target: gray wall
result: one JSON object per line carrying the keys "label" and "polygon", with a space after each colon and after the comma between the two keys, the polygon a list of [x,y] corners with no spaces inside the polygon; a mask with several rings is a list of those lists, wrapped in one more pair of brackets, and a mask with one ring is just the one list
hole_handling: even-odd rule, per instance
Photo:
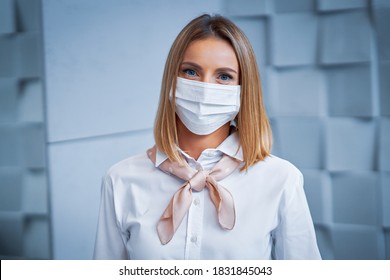
{"label": "gray wall", "polygon": [[50,215],[48,198],[48,168],[46,159],[47,151],[45,132],[44,85],[41,18],[41,8],[40,1],[28,0],[0,0],[0,258],[50,258]]}
{"label": "gray wall", "polygon": [[299,167],[305,175],[305,188],[315,225],[321,252],[325,259],[390,259],[390,149],[384,144],[390,142],[390,85],[388,81],[390,66],[390,1],[340,0],[217,0],[213,1],[103,0],[0,0],[0,257],[13,258],[90,259],[92,254],[99,202],[101,177],[112,164],[135,153],[141,153],[153,144],[152,131],[164,63],[170,46],[176,35],[190,19],[205,12],[218,13],[228,16],[244,30],[253,44],[259,62],[267,108],[272,124],[275,141],[273,153],[289,160]]}

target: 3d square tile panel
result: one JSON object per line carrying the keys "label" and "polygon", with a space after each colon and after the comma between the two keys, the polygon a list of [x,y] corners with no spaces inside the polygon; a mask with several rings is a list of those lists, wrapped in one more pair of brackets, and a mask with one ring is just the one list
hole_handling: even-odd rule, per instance
{"label": "3d square tile panel", "polygon": [[284,13],[305,12],[310,12],[314,10],[316,4],[316,0],[293,0],[295,1],[287,0],[274,0],[273,2],[274,8],[274,12],[277,13]]}
{"label": "3d square tile panel", "polygon": [[384,247],[383,230],[380,228],[369,226],[336,225],[331,226],[334,253],[335,259],[342,260],[367,260],[384,259]]}
{"label": "3d square tile panel", "polygon": [[325,75],[321,70],[311,67],[305,67],[303,68],[296,68],[280,69],[273,71],[273,89],[269,94],[270,99],[275,110],[275,115],[280,116],[318,116],[323,115],[325,108],[325,102],[324,102],[326,91]]}
{"label": "3d square tile panel", "polygon": [[372,6],[376,8],[390,8],[390,2],[387,0],[372,0],[371,3],[372,1]]}
{"label": "3d square tile panel", "polygon": [[326,168],[332,171],[344,171],[373,170],[374,168],[376,158],[375,153],[376,145],[375,134],[376,126],[375,122],[371,119],[345,118],[331,118],[326,121],[325,130],[325,152]]}
{"label": "3d square tile panel", "polygon": [[23,256],[23,228],[24,218],[21,212],[7,212],[9,213],[0,212],[0,255],[6,256],[19,257]]}
{"label": "3d square tile panel", "polygon": [[352,66],[331,67],[325,70],[327,77],[328,108],[329,116],[335,116],[362,117],[369,117],[373,115],[373,99],[371,87],[371,72],[369,63],[364,65]]}
{"label": "3d square tile panel", "polygon": [[12,123],[18,120],[17,108],[18,104],[18,97],[17,84],[16,79],[12,78],[0,78],[0,123]]}
{"label": "3d square tile panel", "polygon": [[380,120],[379,135],[379,169],[382,170],[386,171],[390,171],[390,145],[389,147],[390,139],[390,118],[381,118]]}
{"label": "3d square tile panel", "polygon": [[26,258],[39,259],[50,259],[50,234],[49,219],[45,217],[37,216],[28,216],[25,220],[25,226],[23,242],[24,255]]}
{"label": "3d square tile panel", "polygon": [[34,78],[32,79],[23,79],[19,80],[19,83],[18,114],[19,121],[24,122],[44,122],[44,105],[43,80],[38,78]]}
{"label": "3d square tile panel", "polygon": [[390,260],[390,228],[386,228],[388,229],[385,229],[385,243],[386,259],[389,260]]}
{"label": "3d square tile panel", "polygon": [[0,211],[21,211],[22,207],[22,192],[23,188],[22,183],[22,169],[18,167],[0,167]]}
{"label": "3d square tile panel", "polygon": [[274,118],[274,131],[276,128],[279,139],[275,139],[280,142],[281,156],[290,161],[299,168],[319,169],[323,167],[322,158],[323,158],[322,153],[322,124],[321,120],[317,118],[293,117],[289,118]]}
{"label": "3d square tile panel", "polygon": [[9,167],[10,166],[19,166],[21,162],[22,156],[20,149],[21,145],[21,138],[20,127],[16,125],[10,124],[5,125],[0,125],[0,167],[3,166]]}
{"label": "3d square tile panel", "polygon": [[335,11],[339,10],[358,9],[362,9],[367,7],[368,5],[369,0],[318,0],[317,3],[317,9],[320,11]]}
{"label": "3d square tile panel", "polygon": [[370,44],[371,37],[370,32],[370,23],[367,12],[364,10],[362,11],[355,11],[342,13],[328,14],[321,16],[320,29],[320,43],[319,47],[321,64],[338,64],[360,62],[366,62],[370,60],[371,45]]}
{"label": "3d square tile panel", "polygon": [[39,32],[41,27],[41,5],[40,0],[14,0],[14,4],[17,20],[18,26],[18,32]]}
{"label": "3d square tile panel", "polygon": [[47,180],[47,172],[43,169],[29,169],[24,172],[23,177],[23,194],[22,192],[23,200],[23,212],[30,214],[37,214],[44,215],[49,214],[49,194]]}
{"label": "3d square tile panel", "polygon": [[386,62],[381,62],[378,64],[379,78],[379,82],[380,102],[380,114],[383,116],[390,116],[390,78],[389,80],[390,74],[390,60]]}
{"label": "3d square tile panel", "polygon": [[11,78],[16,76],[16,62],[18,53],[16,45],[17,37],[13,35],[8,35],[0,34],[0,62],[1,60],[0,67],[0,78],[3,77]]}
{"label": "3d square tile panel", "polygon": [[21,150],[23,157],[23,166],[30,168],[44,168],[46,165],[46,142],[44,129],[44,125],[41,123],[29,123],[22,126],[21,129],[21,146],[18,148]]}
{"label": "3d square tile panel", "polygon": [[14,1],[12,0],[3,0],[1,1],[0,2],[0,34],[7,34],[15,32],[15,20],[14,5]]}
{"label": "3d square tile panel", "polygon": [[381,202],[380,177],[378,172],[363,171],[359,172],[332,172],[331,175],[332,190],[333,212],[333,223],[356,224],[381,226]]}
{"label": "3d square tile panel", "polygon": [[381,172],[381,195],[382,201],[381,199],[382,213],[381,217],[382,215],[383,226],[387,228],[390,232],[390,172]]}
{"label": "3d square tile panel", "polygon": [[388,28],[390,25],[390,5],[386,6],[385,8],[381,7],[374,8],[373,11],[374,26],[376,33],[376,43],[378,50],[378,58],[381,62],[390,60],[390,29]]}
{"label": "3d square tile panel", "polygon": [[246,36],[249,40],[252,46],[256,56],[256,60],[258,65],[265,65],[269,63],[269,58],[267,55],[268,51],[267,32],[267,26],[268,24],[266,18],[250,18],[232,17],[231,20],[244,32]]}
{"label": "3d square tile panel", "polygon": [[224,4],[224,9],[227,15],[242,16],[250,16],[265,15],[269,13],[268,1],[266,0],[261,1],[255,0],[243,0],[239,1],[233,0],[225,0],[223,4]]}
{"label": "3d square tile panel", "polygon": [[43,73],[42,65],[43,63],[43,53],[41,45],[41,36],[37,33],[22,33],[17,36],[17,41],[18,55],[16,61],[16,70],[18,77],[40,77]]}
{"label": "3d square tile panel", "polygon": [[317,49],[317,38],[318,32],[317,27],[319,18],[312,14],[306,13],[308,14],[282,14],[274,15],[271,19],[270,37],[271,43],[271,52],[272,64],[277,67],[307,65],[311,65],[316,63]]}

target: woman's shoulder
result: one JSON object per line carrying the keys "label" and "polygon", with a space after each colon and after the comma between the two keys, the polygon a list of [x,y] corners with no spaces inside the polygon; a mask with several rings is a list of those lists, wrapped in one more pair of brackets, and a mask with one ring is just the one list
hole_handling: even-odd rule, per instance
{"label": "woman's shoulder", "polygon": [[266,172],[270,174],[274,174],[276,176],[280,178],[293,178],[302,177],[302,173],[300,171],[294,164],[287,160],[271,154],[271,155],[267,156],[264,160],[257,162],[254,166],[254,168],[258,170],[260,172]]}
{"label": "woman's shoulder", "polygon": [[138,154],[126,158],[114,164],[108,169],[106,173],[106,177],[116,178],[130,176],[136,174],[145,174],[145,172],[149,172],[153,170],[154,165],[147,156],[146,152]]}
{"label": "woman's shoulder", "polygon": [[267,157],[266,157],[264,161],[269,165],[273,167],[280,168],[281,168],[287,171],[294,172],[300,172],[298,168],[291,162],[287,160],[272,154]]}

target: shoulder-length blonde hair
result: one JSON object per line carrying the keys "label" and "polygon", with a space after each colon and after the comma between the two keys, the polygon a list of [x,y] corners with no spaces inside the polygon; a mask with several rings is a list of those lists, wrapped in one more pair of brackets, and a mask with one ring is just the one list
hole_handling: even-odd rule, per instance
{"label": "shoulder-length blonde hair", "polygon": [[[175,40],[170,50],[165,66],[162,82],[161,92],[158,110],[155,122],[154,135],[157,148],[165,153],[171,160],[180,162],[181,158],[177,150],[178,137],[176,125],[175,98],[176,81],[185,51],[191,42],[211,37],[223,39],[230,43],[234,49],[238,60],[240,71],[240,79],[239,84],[241,85],[240,110],[236,118],[239,139],[243,154],[244,163],[243,170],[247,170],[250,166],[263,159],[270,154],[272,143],[272,133],[266,113],[263,101],[260,78],[254,52],[248,40],[241,30],[233,23],[229,20],[221,16],[212,16],[205,14],[192,20],[179,34]],[[172,91],[172,99],[169,98]]]}

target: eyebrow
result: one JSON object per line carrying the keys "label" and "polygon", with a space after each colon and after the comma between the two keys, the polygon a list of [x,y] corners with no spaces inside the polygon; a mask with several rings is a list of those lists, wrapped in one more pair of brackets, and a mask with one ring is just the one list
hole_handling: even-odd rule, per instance
{"label": "eyebrow", "polygon": [[[185,61],[181,63],[181,65],[185,64],[187,65],[191,65],[193,67],[201,70],[202,68],[201,66],[193,62],[189,62]],[[233,72],[237,74],[238,74],[237,71],[229,67],[223,67],[216,69],[219,71],[224,71]]]}

